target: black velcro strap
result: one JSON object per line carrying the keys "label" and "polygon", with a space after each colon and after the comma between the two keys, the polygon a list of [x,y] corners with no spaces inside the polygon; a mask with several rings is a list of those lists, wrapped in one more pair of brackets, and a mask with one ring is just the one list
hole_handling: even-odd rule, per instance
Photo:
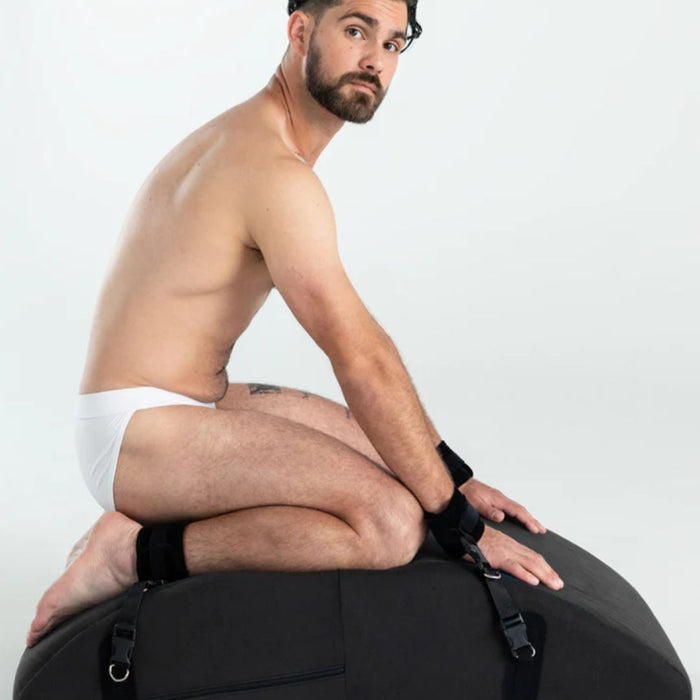
{"label": "black velcro strap", "polygon": [[143,526],[137,535],[136,545],[137,555],[137,574],[140,581],[153,580],[171,581],[187,577],[189,573],[185,563],[183,547],[183,535],[184,529],[190,522],[185,520],[177,522],[171,522],[149,526]]}
{"label": "black velcro strap", "polygon": [[439,513],[426,512],[425,515],[430,529],[438,542],[449,555],[459,557],[467,552],[460,535],[466,535],[475,542],[479,540],[484,530],[483,520],[479,514],[455,485],[450,501],[445,508]]}
{"label": "black velcro strap", "polygon": [[436,447],[436,449],[449,471],[456,486],[460,486],[473,476],[473,471],[465,461],[463,460],[442,440]]}

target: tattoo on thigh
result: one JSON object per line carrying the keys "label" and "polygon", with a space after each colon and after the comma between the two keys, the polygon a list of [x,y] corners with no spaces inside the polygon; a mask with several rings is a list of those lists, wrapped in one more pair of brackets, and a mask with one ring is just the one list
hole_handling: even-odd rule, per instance
{"label": "tattoo on thigh", "polygon": [[350,411],[348,407],[346,407],[346,411],[347,419],[349,420],[351,419],[351,415]]}
{"label": "tattoo on thigh", "polygon": [[266,384],[254,383],[248,383],[249,391],[250,395],[259,394],[281,393],[281,389],[279,386]]}
{"label": "tattoo on thigh", "polygon": [[309,397],[310,396],[310,392],[302,391],[302,396],[301,398],[305,399]]}

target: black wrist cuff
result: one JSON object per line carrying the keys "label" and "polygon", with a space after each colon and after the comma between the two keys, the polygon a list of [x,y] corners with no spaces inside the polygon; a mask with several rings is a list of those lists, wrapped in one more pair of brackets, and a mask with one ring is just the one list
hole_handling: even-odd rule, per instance
{"label": "black wrist cuff", "polygon": [[457,487],[464,483],[473,476],[473,471],[456,453],[451,450],[443,439],[436,447],[437,451],[450,472],[454,482]]}
{"label": "black wrist cuff", "polygon": [[476,543],[482,536],[484,529],[484,523],[478,512],[455,485],[451,499],[443,510],[438,513],[424,512],[430,529],[438,542],[451,556],[460,557],[469,551],[462,541],[463,537],[470,543]]}

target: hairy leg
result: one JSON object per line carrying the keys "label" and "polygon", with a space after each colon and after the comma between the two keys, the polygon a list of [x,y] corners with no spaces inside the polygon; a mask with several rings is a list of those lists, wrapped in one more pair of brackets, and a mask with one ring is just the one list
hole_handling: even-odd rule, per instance
{"label": "hairy leg", "polygon": [[184,529],[183,542],[186,565],[190,575],[214,571],[249,570],[305,571],[341,568],[386,568],[403,564],[412,558],[410,550],[403,548],[394,551],[392,558],[386,550],[371,548],[354,529],[342,519],[320,510],[293,506],[264,506],[241,510],[193,522]]}
{"label": "hairy leg", "polygon": [[363,454],[328,434],[280,416],[252,410],[215,410],[191,406],[176,405],[137,410],[126,428],[117,466],[114,488],[115,508],[140,523],[161,522],[184,518],[198,520],[236,510],[264,505],[286,505],[320,509],[344,519],[360,534],[370,536],[378,532],[391,536],[397,522],[409,518],[415,526],[423,514],[420,504],[406,486],[380,469]]}
{"label": "hairy leg", "polygon": [[[272,384],[252,383],[230,383],[227,393],[216,405],[218,409],[235,410],[254,410],[282,417],[308,426],[333,437],[349,446],[362,454],[387,473],[396,478],[392,470],[388,467],[374,447],[346,405],[331,400],[307,391]],[[440,438],[431,423],[429,427],[435,446],[440,442]]]}
{"label": "hairy leg", "polygon": [[239,569],[320,570],[339,568],[385,568],[410,562],[426,536],[427,526],[419,502],[398,480],[386,474],[360,453],[328,435],[283,418],[250,410],[214,410],[190,406],[166,406],[136,411],[127,427],[117,467],[114,495],[119,512],[106,512],[73,548],[64,573],[42,596],[26,640],[30,646],[62,620],[121,592],[137,579],[135,542],[141,524],[183,519],[195,520],[184,529],[183,544],[186,564],[191,574]]}

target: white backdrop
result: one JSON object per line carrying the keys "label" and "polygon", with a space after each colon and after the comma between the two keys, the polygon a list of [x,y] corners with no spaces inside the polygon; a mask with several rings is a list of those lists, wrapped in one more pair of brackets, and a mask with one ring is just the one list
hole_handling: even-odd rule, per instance
{"label": "white backdrop", "polygon": [[[404,54],[388,96],[370,124],[344,126],[315,166],[335,206],[342,259],[357,290],[398,347],[427,410],[444,438],[473,465],[478,477],[526,505],[544,525],[588,550],[626,578],[651,606],[697,686],[700,661],[692,652],[700,613],[697,595],[681,598],[697,581],[697,521],[700,403],[698,304],[700,297],[700,94],[698,77],[700,12],[696,0],[489,1],[420,0],[418,15],[425,34]],[[82,482],[72,446],[72,408],[82,372],[93,306],[127,208],[146,174],[171,146],[199,125],[262,88],[272,74],[286,47],[286,1],[144,0],[0,0],[1,259],[2,504],[0,522],[4,553],[1,600],[0,681],[9,689],[38,598],[62,571],[71,546],[102,512]],[[229,367],[230,380],[270,382],[305,389],[344,401],[327,360],[274,292],[236,346]]]}

